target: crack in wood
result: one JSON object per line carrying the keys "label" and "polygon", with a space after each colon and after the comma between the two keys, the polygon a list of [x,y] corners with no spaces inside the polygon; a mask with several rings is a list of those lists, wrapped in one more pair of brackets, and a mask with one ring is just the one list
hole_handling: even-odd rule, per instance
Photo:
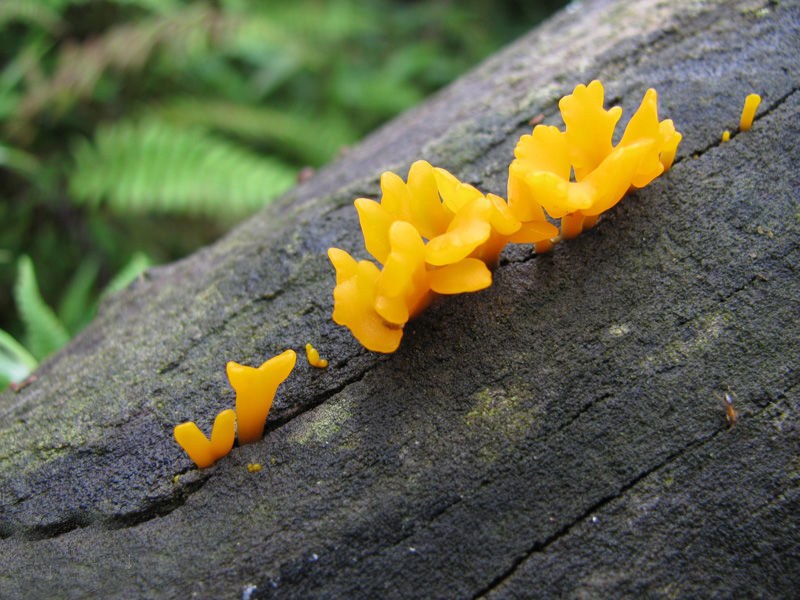
{"label": "crack in wood", "polygon": [[[722,425],[704,437],[692,441],[681,448],[669,454],[660,462],[640,472],[613,494],[609,494],[596,501],[580,514],[543,540],[535,543],[514,559],[509,567],[471,597],[475,600],[485,597],[512,577],[515,573],[525,562],[535,554],[544,552],[551,546],[571,533],[574,528],[589,519],[592,514],[601,510],[612,502],[621,498],[638,485],[655,473],[668,467],[688,453],[703,448],[730,429],[727,425]],[[764,414],[771,406],[776,405],[777,401],[771,403],[752,414],[749,419],[755,420]],[[786,400],[787,391],[779,399]]]}
{"label": "crack in wood", "polygon": [[591,505],[582,513],[543,540],[534,544],[514,559],[508,568],[472,596],[473,600],[484,597],[514,575],[521,565],[534,554],[544,552],[547,548],[567,535],[577,526],[586,520],[594,513],[600,510],[616,499],[620,498],[650,475],[669,465],[687,452],[701,447],[708,443],[726,429],[721,427],[708,436],[694,441],[677,451],[670,454],[662,461],[646,469],[625,484],[615,493],[604,496]]}

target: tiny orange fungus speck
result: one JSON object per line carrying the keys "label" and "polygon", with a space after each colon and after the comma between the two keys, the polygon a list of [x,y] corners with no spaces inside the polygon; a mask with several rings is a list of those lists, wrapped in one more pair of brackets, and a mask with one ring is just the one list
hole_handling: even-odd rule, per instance
{"label": "tiny orange fungus speck", "polygon": [[233,446],[235,430],[235,414],[233,410],[228,409],[219,413],[215,419],[211,434],[210,441],[194,422],[185,422],[178,425],[174,428],[174,437],[178,443],[199,468],[204,468],[210,466],[215,462],[229,453]]}
{"label": "tiny orange fungus speck", "polygon": [[259,463],[248,463],[246,469],[247,467],[248,472],[253,473],[261,471],[262,467],[263,466]]}
{"label": "tiny orange fungus speck", "polygon": [[732,397],[729,393],[725,393],[724,398],[725,402],[726,414],[726,419],[730,428],[735,425],[738,419],[738,413],[734,406],[734,402]]}
{"label": "tiny orange fungus speck", "polygon": [[728,130],[724,130],[722,134],[721,141],[724,142],[728,142],[730,139],[730,131]]}
{"label": "tiny orange fungus speck", "polygon": [[740,123],[739,127],[740,131],[746,131],[750,129],[753,123],[756,111],[761,101],[761,97],[757,94],[749,94],[746,98],[740,119]]}
{"label": "tiny orange fungus speck", "polygon": [[261,438],[268,414],[278,387],[290,374],[296,364],[296,353],[290,349],[266,361],[258,368],[249,367],[232,361],[227,363],[227,372],[230,383],[236,393],[236,416],[238,423],[238,437],[240,444],[253,443]]}
{"label": "tiny orange fungus speck", "polygon": [[310,365],[317,368],[326,368],[329,363],[327,359],[320,358],[319,352],[308,342],[305,347],[307,359]]}

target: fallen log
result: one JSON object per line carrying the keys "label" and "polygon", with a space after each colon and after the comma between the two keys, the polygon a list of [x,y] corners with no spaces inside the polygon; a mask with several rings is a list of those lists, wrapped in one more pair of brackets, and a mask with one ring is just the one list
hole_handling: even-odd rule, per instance
{"label": "fallen log", "polygon": [[[92,325],[40,369],[30,386],[0,395],[0,597],[208,598],[327,597],[791,597],[800,586],[800,453],[798,383],[800,379],[800,175],[798,171],[800,128],[800,2],[676,2],[595,0],[575,3],[428,101],[393,121],[220,241],[181,262],[151,270],[128,290],[108,301]],[[378,196],[378,175],[387,168],[404,175],[411,161],[423,158],[486,190],[503,195],[514,144],[532,118],[560,126],[557,101],[578,82],[604,81],[608,100],[630,115],[649,86],[658,89],[661,115],[673,119],[684,137],[673,169],[608,212],[594,229],[542,256],[520,246],[506,251],[489,290],[440,300],[408,325],[400,350],[387,356],[367,352],[330,319],[334,277],[324,251],[332,245],[364,255],[352,199]],[[313,369],[303,361],[280,389],[262,441],[237,448],[211,468],[197,471],[171,437],[174,424],[195,419],[207,432],[216,413],[234,403],[224,372],[227,360],[256,365],[287,348],[301,349],[310,341],[331,361],[328,369]],[[741,104],[751,91],[764,97],[753,128],[721,143],[722,130],[735,129]],[[726,393],[739,413],[734,425],[726,420]]]}

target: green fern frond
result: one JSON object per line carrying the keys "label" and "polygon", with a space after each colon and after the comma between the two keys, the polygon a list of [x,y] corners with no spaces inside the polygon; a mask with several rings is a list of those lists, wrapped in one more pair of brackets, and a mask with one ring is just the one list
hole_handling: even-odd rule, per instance
{"label": "green fern frond", "polygon": [[92,95],[99,80],[108,71],[126,72],[139,70],[161,44],[169,43],[170,49],[174,51],[181,46],[195,48],[194,41],[200,31],[209,37],[217,13],[212,9],[202,6],[188,6],[170,13],[157,15],[135,22],[123,24],[109,29],[101,35],[80,44],[67,42],[60,48],[55,70],[48,79],[30,88],[20,104],[18,118],[28,121],[45,109],[53,107],[62,112],[68,110],[77,101]]}
{"label": "green fern frond", "polygon": [[162,14],[177,10],[180,6],[180,0],[110,0],[110,4],[117,5],[123,7],[129,7],[134,6],[153,13]]}
{"label": "green fern frond", "polygon": [[87,258],[82,261],[73,275],[58,304],[57,316],[70,334],[74,335],[90,321],[94,314],[95,305],[92,292],[96,281],[100,266],[98,260],[91,258]]}
{"label": "green fern frond", "polygon": [[199,129],[180,128],[156,121],[148,121],[137,124],[119,123],[98,129],[94,144],[85,142],[76,147],[74,168],[69,176],[70,193],[76,201],[96,206],[105,201],[112,210],[122,214],[131,214],[148,212],[212,216],[222,218],[242,216],[255,211],[294,185],[296,176],[295,170],[278,160],[262,157]]}
{"label": "green fern frond", "polygon": [[303,163],[315,166],[321,165],[331,160],[342,147],[352,143],[358,139],[358,134],[343,118],[332,115],[310,119],[296,112],[261,106],[256,107],[222,100],[208,100],[188,98],[179,98],[171,101],[159,108],[152,109],[150,114],[157,115],[170,123],[186,126],[198,126],[226,133],[255,144],[272,144],[297,157]]}
{"label": "green fern frond", "polygon": [[[223,11],[201,4],[190,4],[170,10],[161,10],[149,17],[110,28],[100,35],[80,44],[68,42],[60,48],[54,71],[50,77],[27,90],[21,102],[17,118],[28,122],[45,109],[56,108],[56,114],[66,112],[78,101],[92,96],[101,78],[109,72],[125,73],[139,71],[157,52],[160,57],[159,69],[179,74],[186,71],[186,66],[195,63],[201,65],[216,56],[248,54],[263,57],[267,48],[271,48],[302,63],[318,59],[311,50],[313,45],[298,40],[268,18],[254,18],[250,15],[239,15],[232,11]],[[142,0],[138,4],[151,4]]]}
{"label": "green fern frond", "polygon": [[4,144],[0,141],[0,167],[8,168],[28,177],[33,177],[38,171],[40,166],[36,157],[26,152]]}
{"label": "green fern frond", "polygon": [[37,25],[43,29],[50,31],[54,30],[59,22],[60,18],[59,12],[53,7],[49,6],[45,3],[28,0],[3,0],[0,4],[0,28],[4,27],[11,22],[26,22]]}
{"label": "green fern frond", "polygon": [[36,367],[38,362],[16,339],[5,331],[0,328],[0,392],[4,389],[12,382],[16,383],[25,379]]}
{"label": "green fern frond", "polygon": [[36,279],[33,263],[28,256],[22,256],[18,262],[18,273],[14,288],[14,297],[17,311],[25,326],[25,345],[36,359],[40,360],[59,349],[69,341],[69,335],[53,311],[45,302],[41,296]]}
{"label": "green fern frond", "polygon": [[100,296],[101,299],[111,294],[118,292],[125,288],[131,283],[148,268],[153,264],[150,258],[144,252],[136,252],[116,275],[112,279],[106,286]]}

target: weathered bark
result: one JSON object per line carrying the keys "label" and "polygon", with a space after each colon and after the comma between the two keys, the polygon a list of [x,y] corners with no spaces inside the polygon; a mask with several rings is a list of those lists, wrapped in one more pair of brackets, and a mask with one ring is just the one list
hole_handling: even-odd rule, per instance
{"label": "weathered bark", "polygon": [[[800,438],[798,434],[800,159],[800,2],[676,2],[600,0],[575,4],[426,103],[399,118],[218,243],[177,264],[156,269],[107,304],[90,328],[41,368],[32,386],[0,397],[1,597],[314,597],[791,596],[800,586]],[[412,161],[422,157],[489,191],[502,194],[514,143],[535,114],[558,125],[557,98],[595,77],[605,81],[608,99],[632,113],[648,86],[659,90],[661,115],[673,119],[685,136],[673,170],[608,213],[595,229],[541,257],[521,247],[507,252],[488,291],[441,300],[408,326],[400,351],[386,358],[365,351],[331,319],[333,274],[324,252],[331,245],[363,253],[352,198],[378,195],[378,175],[386,168],[404,174]],[[223,370],[227,359],[255,365],[288,347],[300,350],[310,340],[332,361],[327,370],[313,370],[303,361],[279,392],[264,440],[235,450],[211,469],[196,471],[172,438],[172,426],[190,418],[207,431],[216,412],[234,404]],[[743,98],[754,90],[764,97],[754,128],[721,145],[722,129],[735,129]],[[735,394],[740,421],[729,429],[722,400],[725,392]],[[251,461],[265,465],[257,474],[244,468]]]}

